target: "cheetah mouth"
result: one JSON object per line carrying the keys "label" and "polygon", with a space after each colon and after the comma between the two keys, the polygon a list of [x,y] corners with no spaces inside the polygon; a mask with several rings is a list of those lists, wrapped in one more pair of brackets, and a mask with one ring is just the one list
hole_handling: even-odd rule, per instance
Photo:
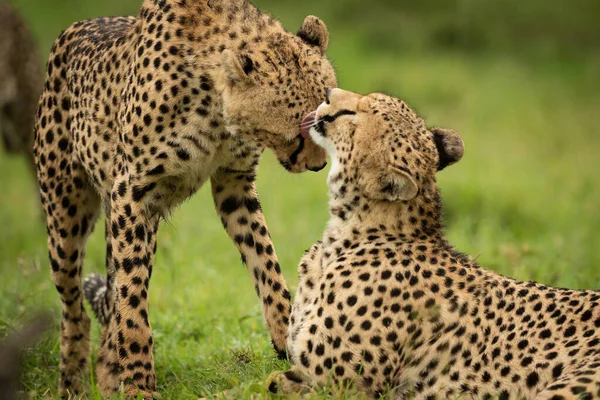
{"label": "cheetah mouth", "polygon": [[292,153],[284,159],[278,158],[279,163],[289,172],[300,172],[307,170],[317,172],[325,168],[327,164],[325,160],[323,164],[315,166],[311,165],[308,160],[301,161],[301,154],[311,145],[308,143],[314,143],[311,136],[305,138],[302,134],[298,134],[290,144],[294,143],[294,149]]}
{"label": "cheetah mouth", "polygon": [[315,110],[306,115],[303,119],[301,123],[301,136],[305,139],[309,138],[310,136],[310,130],[315,126],[317,122],[316,118],[317,114],[317,111]]}

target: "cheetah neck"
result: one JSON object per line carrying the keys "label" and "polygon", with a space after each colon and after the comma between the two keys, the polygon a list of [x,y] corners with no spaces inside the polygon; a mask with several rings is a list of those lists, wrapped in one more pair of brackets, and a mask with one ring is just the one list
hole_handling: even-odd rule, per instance
{"label": "cheetah neck", "polygon": [[[365,197],[360,195],[358,188],[343,194],[336,190],[330,190],[330,200],[329,204],[330,218],[324,236],[324,243],[355,238],[359,236],[369,237],[374,230],[383,231],[389,237],[401,242],[436,241],[445,242],[443,237],[442,206],[437,187],[433,187],[429,190],[424,190],[413,200],[401,202],[372,201]],[[330,182],[330,188],[334,187],[334,182]]]}

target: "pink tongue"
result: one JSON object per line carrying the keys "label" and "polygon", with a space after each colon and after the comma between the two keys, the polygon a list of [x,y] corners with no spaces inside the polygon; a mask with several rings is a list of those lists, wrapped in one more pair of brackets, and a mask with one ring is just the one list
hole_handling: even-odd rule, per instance
{"label": "pink tongue", "polygon": [[310,135],[310,130],[314,124],[316,115],[316,111],[312,111],[312,112],[306,115],[303,119],[301,123],[301,134],[305,139],[309,137]]}

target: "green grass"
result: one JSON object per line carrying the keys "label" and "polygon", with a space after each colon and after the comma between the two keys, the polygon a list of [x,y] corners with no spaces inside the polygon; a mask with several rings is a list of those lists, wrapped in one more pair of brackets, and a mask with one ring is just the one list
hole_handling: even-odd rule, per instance
{"label": "green grass", "polygon": [[[600,102],[599,56],[590,55],[561,58],[525,59],[490,51],[474,54],[456,51],[435,52],[425,49],[379,50],[364,40],[365,26],[358,32],[338,21],[333,22],[330,54],[338,70],[340,86],[357,92],[385,91],[403,98],[423,115],[429,124],[455,128],[462,134],[467,148],[464,159],[438,176],[446,206],[448,237],[459,249],[477,257],[481,265],[515,278],[574,288],[600,289],[600,234],[600,187],[597,173],[600,130],[597,119]],[[207,186],[181,207],[161,229],[150,294],[150,315],[155,335],[155,359],[159,390],[165,399],[212,397],[226,389],[231,398],[259,398],[264,395],[263,382],[272,370],[288,368],[286,363],[275,360],[249,276],[215,214]],[[0,153],[0,276],[0,335],[37,310],[50,310],[58,321],[59,301],[50,279],[45,230],[41,224],[37,193],[23,160]],[[296,266],[304,250],[319,239],[327,219],[326,171],[295,176],[287,174],[267,152],[260,167],[258,184],[262,202],[287,282],[293,290],[296,285]],[[137,1],[117,2],[46,1],[34,5],[29,0],[15,1],[32,23],[44,54],[59,31],[71,21],[92,15],[134,13]],[[23,381],[26,397],[55,398],[58,375],[58,323],[38,346],[26,352]],[[99,223],[88,245],[85,272],[104,272],[103,225]],[[311,10],[303,5],[288,11],[285,6],[261,1],[294,30]],[[97,351],[99,326],[94,322],[92,350]],[[346,398],[361,398],[348,392]]]}

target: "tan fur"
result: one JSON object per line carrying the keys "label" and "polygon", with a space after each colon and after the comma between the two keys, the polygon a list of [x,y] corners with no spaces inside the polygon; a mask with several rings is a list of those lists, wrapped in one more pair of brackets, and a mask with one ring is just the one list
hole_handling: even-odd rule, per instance
{"label": "tan fur", "polygon": [[307,252],[299,266],[299,284],[294,303],[287,343],[292,370],[270,375],[269,390],[276,392],[308,391],[317,386],[354,386],[372,398],[388,393],[386,398],[447,399],[600,399],[600,292],[557,289],[533,282],[518,282],[482,268],[467,256],[456,251],[444,237],[439,194],[435,179],[437,171],[460,160],[465,149],[459,135],[451,130],[437,128],[427,129],[423,121],[402,101],[380,94],[362,96],[337,89],[331,92],[328,102],[318,108],[315,125],[311,132],[314,140],[328,150],[334,164],[329,179],[331,218],[322,240]]}
{"label": "tan fur", "polygon": [[106,213],[107,279],[92,275],[85,283],[85,293],[100,321],[105,324],[97,370],[100,391],[107,396],[114,394],[123,382],[126,396],[151,397],[156,387],[152,354],[153,338],[148,315],[148,287],[153,265],[159,221],[210,179],[216,207],[227,232],[239,250],[253,278],[275,348],[283,356],[291,301],[261,209],[254,183],[258,161],[265,147],[273,150],[283,166],[293,173],[324,168],[326,159],[324,151],[300,135],[301,118],[323,100],[327,89],[336,85],[333,69],[324,54],[328,33],[323,23],[315,17],[307,17],[297,36],[285,31],[281,24],[243,0],[146,0],[136,18],[103,18],[74,23],[56,41],[49,58],[46,89],[41,98],[37,119],[35,151],[42,201],[47,212],[48,240],[53,279],[62,300],[60,394],[83,391],[89,342],[89,320],[83,306],[81,274],[86,240],[102,207]]}

